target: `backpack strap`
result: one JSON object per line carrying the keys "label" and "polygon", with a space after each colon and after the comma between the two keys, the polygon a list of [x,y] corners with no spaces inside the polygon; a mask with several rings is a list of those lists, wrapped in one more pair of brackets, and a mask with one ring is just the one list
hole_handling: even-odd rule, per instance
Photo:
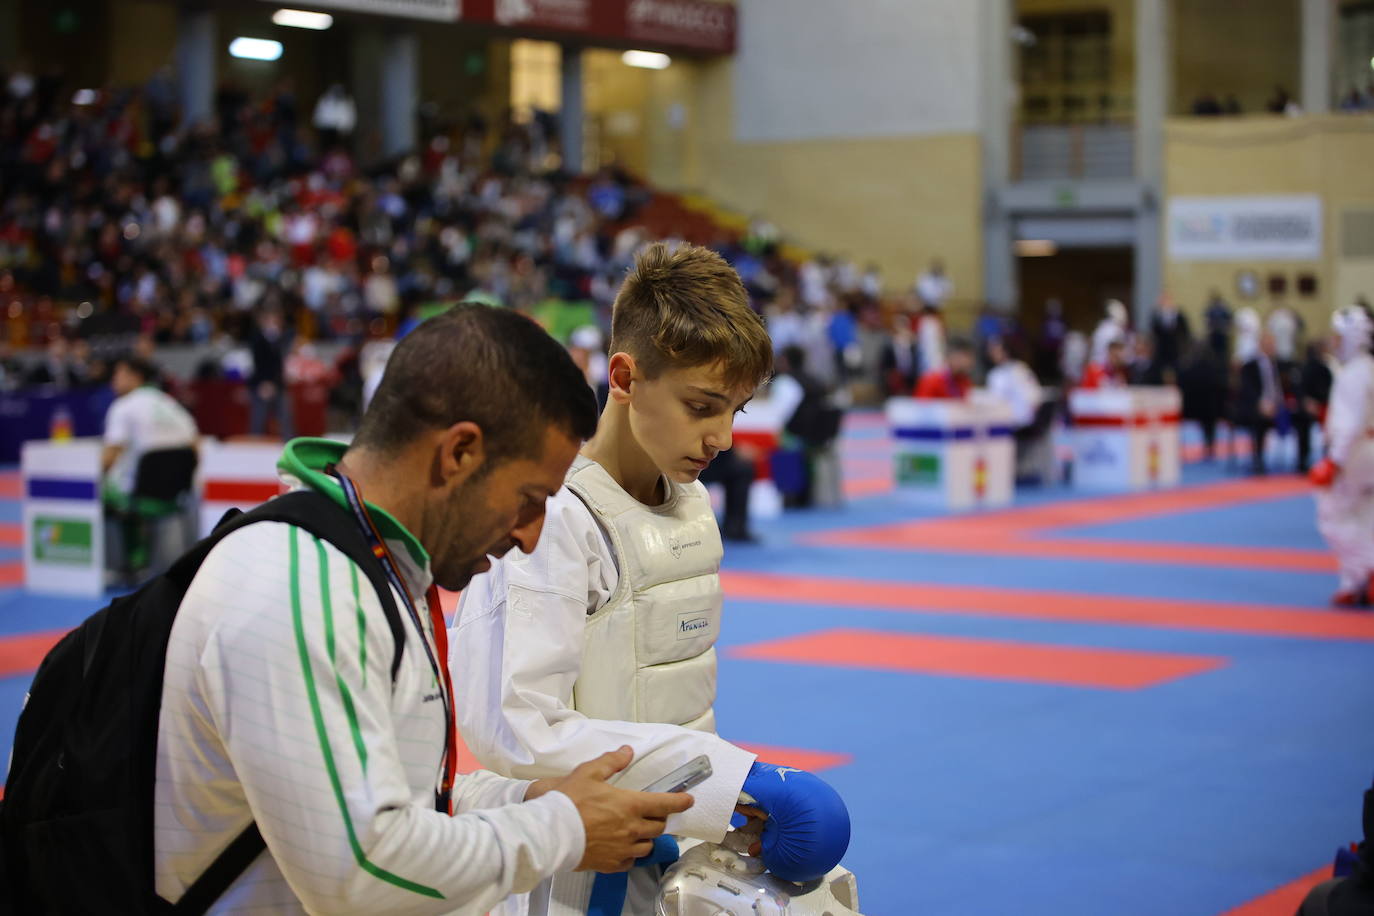
{"label": "backpack strap", "polygon": [[166,911],[171,916],[202,916],[267,847],[257,824],[253,822],[231,842],[186,891],[179,900]]}
{"label": "backpack strap", "polygon": [[[247,512],[229,511],[217,525],[213,533],[175,563],[166,575],[179,583],[185,590],[214,546],[233,532],[257,522],[272,521],[294,525],[329,543],[347,556],[366,576],[381,604],[395,644],[390,677],[395,681],[402,659],[405,642],[404,625],[383,567],[373,553],[354,518],[323,494],[306,490],[284,494]],[[202,916],[267,847],[257,824],[253,821],[230,843],[167,912],[173,916]]]}

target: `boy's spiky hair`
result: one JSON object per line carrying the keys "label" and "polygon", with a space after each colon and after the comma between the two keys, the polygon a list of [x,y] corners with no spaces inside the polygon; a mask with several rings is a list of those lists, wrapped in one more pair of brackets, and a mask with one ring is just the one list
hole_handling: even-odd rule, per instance
{"label": "boy's spiky hair", "polygon": [[686,244],[671,250],[665,243],[655,243],[640,253],[624,281],[613,306],[611,352],[630,353],[648,378],[657,378],[664,370],[720,365],[726,385],[734,389],[753,389],[766,382],[773,372],[773,347],[762,319],[749,307],[748,296],[735,270],[713,250]]}

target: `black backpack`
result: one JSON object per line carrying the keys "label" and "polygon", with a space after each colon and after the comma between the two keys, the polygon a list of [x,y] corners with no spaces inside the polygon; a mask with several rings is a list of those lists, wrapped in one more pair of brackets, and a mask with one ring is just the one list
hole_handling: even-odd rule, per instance
{"label": "black backpack", "polygon": [[181,600],[210,550],[229,533],[260,521],[287,522],[331,543],[360,567],[380,598],[396,645],[390,672],[395,680],[406,636],[385,573],[351,514],[322,494],[300,491],[283,495],[246,513],[230,511],[209,536],[188,551],[165,573],[99,611],[58,642],[39,667],[17,725],[5,795],[0,807],[0,910],[28,915],[50,913],[201,914],[211,906],[266,847],[256,824],[250,824],[173,906],[154,893],[153,807],[158,723],[168,640]]}

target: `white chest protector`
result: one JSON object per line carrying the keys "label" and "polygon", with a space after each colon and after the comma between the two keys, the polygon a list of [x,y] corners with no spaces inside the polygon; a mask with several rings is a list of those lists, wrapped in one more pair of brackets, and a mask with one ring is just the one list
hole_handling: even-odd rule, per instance
{"label": "white chest protector", "polygon": [[716,685],[715,645],[720,629],[722,597],[718,571],[724,550],[705,487],[698,482],[684,485],[665,480],[667,499],[655,508],[636,501],[596,463],[579,455],[564,483],[586,504],[609,537],[619,568],[618,583],[607,603],[587,618],[583,664],[573,692],[573,707],[590,718],[673,724],[714,732],[713,704]]}

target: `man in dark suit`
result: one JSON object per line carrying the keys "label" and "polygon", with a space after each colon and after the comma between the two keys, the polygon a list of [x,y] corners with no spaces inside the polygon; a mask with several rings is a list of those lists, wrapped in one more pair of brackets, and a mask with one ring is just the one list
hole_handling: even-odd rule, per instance
{"label": "man in dark suit", "polygon": [[1313,418],[1303,405],[1302,392],[1302,368],[1295,363],[1277,358],[1273,336],[1266,332],[1261,337],[1259,354],[1241,366],[1237,402],[1237,421],[1250,431],[1252,446],[1251,471],[1257,474],[1265,473],[1264,444],[1267,433],[1271,428],[1284,437],[1292,431],[1298,438],[1298,471],[1305,473],[1310,461],[1310,435]]}
{"label": "man in dark suit", "polygon": [[1159,378],[1163,384],[1177,384],[1177,378],[1185,347],[1190,337],[1188,320],[1171,297],[1166,294],[1160,298],[1159,305],[1151,320],[1151,338],[1154,350],[1151,366],[1151,374]]}

